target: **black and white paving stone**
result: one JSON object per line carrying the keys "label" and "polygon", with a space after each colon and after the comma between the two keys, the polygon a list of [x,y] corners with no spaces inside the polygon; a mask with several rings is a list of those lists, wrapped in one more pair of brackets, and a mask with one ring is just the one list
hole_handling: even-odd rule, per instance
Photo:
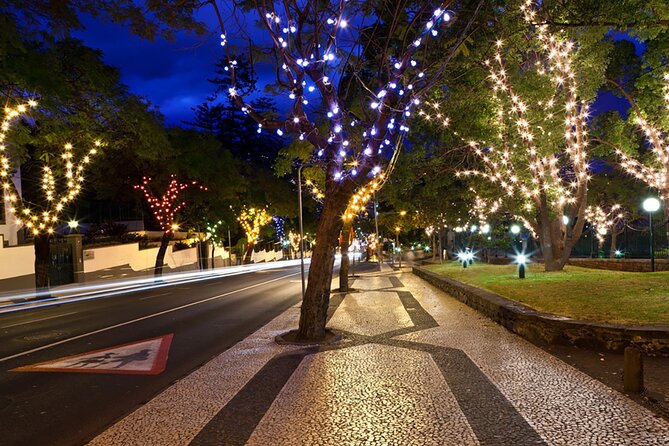
{"label": "black and white paving stone", "polygon": [[339,343],[321,348],[277,345],[273,337],[296,326],[300,310],[295,306],[249,337],[194,372],[95,438],[90,444],[99,445],[515,445],[669,445],[669,424],[634,402],[507,331],[409,273],[387,272],[363,275],[352,283],[357,291],[345,295],[333,295],[329,326],[345,336]]}

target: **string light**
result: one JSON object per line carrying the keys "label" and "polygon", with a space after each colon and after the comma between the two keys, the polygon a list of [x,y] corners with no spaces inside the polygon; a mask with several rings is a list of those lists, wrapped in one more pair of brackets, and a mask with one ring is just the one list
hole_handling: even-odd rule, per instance
{"label": "string light", "polygon": [[272,215],[265,209],[252,208],[248,209],[244,208],[237,217],[237,219],[246,235],[247,243],[251,246],[257,242],[261,229],[272,221]]}
{"label": "string light", "polygon": [[152,178],[143,177],[142,184],[134,185],[134,189],[142,191],[151,211],[163,232],[169,234],[177,230],[179,226],[176,221],[176,214],[186,205],[186,201],[179,199],[180,193],[192,186],[204,191],[209,190],[205,187],[200,185],[195,181],[185,182],[178,181],[175,174],[170,175],[170,181],[164,194],[160,197],[155,197],[149,187]]}
{"label": "string light", "polygon": [[[59,216],[68,204],[74,200],[80,193],[83,188],[85,167],[90,163],[92,157],[97,154],[102,145],[101,141],[94,141],[93,146],[79,160],[75,160],[74,148],[71,143],[64,144],[60,159],[63,166],[64,177],[62,181],[57,181],[55,173],[61,170],[45,165],[42,169],[40,189],[44,200],[41,206],[23,201],[11,178],[11,167],[7,144],[7,136],[13,122],[25,115],[29,110],[37,107],[37,101],[31,100],[15,107],[5,107],[2,121],[0,125],[0,181],[2,185],[4,199],[9,206],[9,211],[15,216],[17,224],[23,224],[34,236],[42,233],[53,234],[55,225],[59,220]],[[58,191],[59,185],[65,185],[62,192]]]}
{"label": "string light", "polygon": [[[617,148],[616,153],[620,160],[620,166],[630,175],[646,183],[649,187],[657,189],[662,200],[665,201],[669,198],[669,137],[645,119],[641,111],[633,100],[629,98],[632,103],[636,119],[635,124],[640,128],[652,150],[653,158],[651,161],[644,163],[627,155],[621,150]],[[665,84],[663,88],[664,92],[665,107],[669,111],[669,72],[664,77]]]}
{"label": "string light", "polygon": [[[498,142],[494,143],[482,141],[467,141],[455,132],[485,165],[484,169],[474,169],[457,172],[456,177],[481,177],[501,188],[504,194],[500,199],[509,206],[516,205],[520,201],[520,210],[536,219],[537,210],[549,205],[555,215],[564,215],[565,206],[579,212],[590,177],[587,149],[588,145],[587,122],[589,115],[589,104],[579,99],[577,77],[573,69],[575,44],[549,33],[547,26],[534,26],[534,36],[544,57],[536,65],[539,75],[548,77],[551,81],[555,91],[547,100],[527,101],[516,92],[510,80],[503,56],[504,43],[498,40],[494,57],[484,62],[489,72],[489,81],[497,111]],[[442,112],[439,104],[433,102],[423,106],[418,113],[423,120],[445,127],[450,126],[450,119]],[[546,150],[543,143],[547,140],[557,141],[557,136],[545,131],[546,123],[561,123],[563,131],[560,145]],[[530,27],[534,22],[536,12],[532,9],[533,1],[527,0],[521,8],[525,20]],[[524,217],[520,220],[535,235],[540,222],[532,223]],[[474,203],[475,214],[494,203]],[[535,122],[529,116],[543,116],[543,121]],[[565,97],[561,107],[556,99],[561,95]],[[476,218],[484,217],[483,213]]]}
{"label": "string light", "polygon": [[[293,134],[312,144],[319,158],[336,165],[331,174],[336,181],[327,183],[337,187],[342,184],[364,185],[368,177],[376,178],[387,161],[389,151],[395,151],[404,134],[410,130],[407,122],[425,89],[442,70],[438,67],[425,67],[417,57],[418,51],[430,36],[435,37],[440,26],[450,21],[455,14],[445,8],[452,2],[444,1],[434,11],[425,10],[426,26],[417,28],[419,32],[396,57],[389,57],[391,71],[388,80],[378,89],[369,89],[368,105],[374,110],[367,122],[363,122],[338,102],[337,88],[332,86],[332,79],[341,79],[350,62],[349,57],[341,57],[347,50],[341,51],[337,46],[343,39],[337,39],[338,33],[346,34],[348,43],[351,35],[361,32],[346,14],[352,4],[341,1],[334,11],[324,12],[323,23],[315,24],[309,23],[311,15],[301,15],[288,4],[282,12],[275,9],[273,5],[262,11],[259,18],[270,38],[279,59],[281,84],[290,86],[286,93],[293,105],[291,113],[285,120],[268,118],[255,111],[253,107],[244,100],[242,92],[236,88],[236,69],[230,44],[225,47],[231,81],[228,92],[233,102],[259,124],[256,131],[271,130],[281,136]],[[321,124],[310,118],[311,111],[306,109],[312,94],[321,96],[316,103],[326,105],[329,131],[323,133]],[[219,16],[223,43],[227,35],[223,18]],[[303,26],[311,29],[308,40],[302,30]]]}
{"label": "string light", "polygon": [[606,234],[610,231],[614,231],[616,227],[623,223],[625,219],[625,215],[620,204],[615,204],[606,209],[599,206],[587,206],[584,216],[587,221],[593,226],[595,235],[598,240],[600,246],[604,243]]}

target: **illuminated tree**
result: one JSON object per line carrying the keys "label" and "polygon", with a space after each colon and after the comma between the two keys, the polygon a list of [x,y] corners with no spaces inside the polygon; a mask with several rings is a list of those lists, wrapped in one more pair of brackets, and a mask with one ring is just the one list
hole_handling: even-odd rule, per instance
{"label": "illuminated tree", "polygon": [[611,233],[612,237],[611,246],[611,252],[610,256],[614,258],[616,247],[616,242],[617,236],[623,232],[625,225],[625,214],[620,204],[615,204],[606,209],[599,206],[587,206],[584,217],[592,226],[594,230],[594,234],[598,241],[599,249],[601,249],[605,240],[607,234]]}
{"label": "illuminated tree", "polygon": [[[649,122],[650,118],[639,106],[632,96],[625,91],[620,84],[610,81],[617,86],[631,105],[634,118],[635,125],[642,133],[651,150],[651,155],[643,159],[631,155],[620,147],[606,140],[598,139],[599,142],[614,148],[616,154],[619,158],[620,165],[626,173],[643,182],[649,187],[657,190],[660,198],[664,203],[663,209],[665,221],[669,219],[669,137],[667,133],[663,132],[660,125]],[[664,77],[663,95],[664,101],[664,111],[657,121],[669,119],[669,72]]]}
{"label": "illuminated tree", "polygon": [[[529,27],[527,49],[521,53],[505,52],[503,41],[497,41],[494,58],[484,62],[490,74],[489,80],[496,114],[496,136],[494,141],[470,141],[469,146],[483,165],[483,169],[472,169],[458,172],[459,177],[480,177],[501,190],[505,207],[523,221],[530,231],[538,237],[543,255],[546,271],[562,270],[583,230],[589,172],[587,149],[588,141],[586,122],[588,115],[588,103],[579,97],[578,76],[574,71],[575,61],[575,42],[551,33],[545,25],[535,26],[536,14],[532,7],[532,1],[528,1],[520,8]],[[515,86],[522,81],[529,82],[533,88],[526,88],[523,96]],[[507,60],[512,61],[522,59],[507,69]]]}
{"label": "illuminated tree", "polygon": [[49,283],[48,272],[49,264],[50,240],[59,221],[59,216],[79,195],[83,186],[85,168],[102,145],[100,141],[94,141],[89,149],[77,159],[75,147],[70,143],[66,143],[60,156],[61,166],[54,163],[45,163],[42,168],[40,186],[41,200],[32,202],[25,199],[17,190],[12,179],[13,170],[9,150],[10,143],[7,139],[7,132],[11,129],[13,122],[22,118],[29,110],[38,106],[35,101],[31,100],[13,108],[8,106],[4,108],[4,115],[0,129],[0,179],[2,186],[4,199],[9,205],[9,210],[18,223],[24,225],[33,237],[35,254],[35,284],[38,291],[48,290]]}
{"label": "illuminated tree", "polygon": [[161,197],[156,197],[148,186],[152,178],[144,177],[142,183],[134,186],[135,189],[142,191],[152,213],[163,233],[159,250],[157,254],[155,266],[155,276],[161,276],[164,264],[164,259],[168,245],[173,236],[175,231],[179,229],[179,225],[176,219],[177,213],[186,206],[186,201],[179,198],[180,194],[185,190],[191,187],[196,187],[206,192],[206,187],[199,185],[196,181],[186,182],[181,182],[177,180],[176,175],[172,174],[166,190]]}
{"label": "illuminated tree", "polygon": [[[235,104],[258,123],[258,131],[276,132],[279,136],[290,135],[310,144],[316,160],[326,172],[323,205],[316,236],[319,242],[314,249],[309,274],[308,286],[302,306],[299,328],[296,337],[300,339],[319,340],[324,338],[336,239],[342,225],[341,219],[355,190],[381,171],[401,138],[409,129],[407,121],[427,90],[432,87],[469,33],[471,23],[482,4],[460,14],[467,19],[452,21],[455,14],[447,9],[451,2],[438,2],[436,8],[407,6],[377,9],[365,1],[347,1],[333,0],[322,2],[301,1],[239,2],[255,11],[272,46],[268,52],[276,56],[277,90],[284,90],[293,106],[285,119],[270,119],[256,112],[236,86],[237,55],[233,47],[233,39],[245,32],[238,27],[231,35],[226,28],[236,26],[239,11],[233,1],[231,15],[220,9],[230,3],[212,1],[222,32],[221,37],[231,81],[228,92]],[[443,34],[446,39],[436,39]]]}
{"label": "illuminated tree", "polygon": [[243,209],[237,218],[247,238],[247,246],[243,262],[246,264],[250,263],[254,247],[259,237],[261,229],[272,221],[272,215],[265,209],[249,208],[251,209]]}

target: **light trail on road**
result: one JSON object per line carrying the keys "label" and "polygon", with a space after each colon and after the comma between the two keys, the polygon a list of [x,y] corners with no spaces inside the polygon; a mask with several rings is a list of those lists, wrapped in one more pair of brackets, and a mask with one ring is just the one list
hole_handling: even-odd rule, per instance
{"label": "light trail on road", "polygon": [[[14,301],[22,298],[23,302],[14,302],[0,305],[0,314],[58,305],[65,303],[76,302],[155,289],[233,276],[255,272],[297,266],[301,263],[298,259],[286,261],[220,268],[221,269],[168,274],[157,278],[152,276],[129,280],[116,280],[53,290],[48,293],[37,293],[33,292],[20,294],[0,295],[0,302]],[[52,297],[42,299],[37,302],[24,302],[41,295],[48,295]],[[305,263],[309,263],[310,259],[305,259]]]}
{"label": "light trail on road", "polygon": [[201,304],[230,295],[281,280],[300,274],[301,273],[297,272],[245,287],[193,302],[176,307],[123,322],[68,338],[45,345],[4,357],[0,359],[0,363],[16,358],[30,354],[53,347],[82,338],[100,333],[163,315]]}

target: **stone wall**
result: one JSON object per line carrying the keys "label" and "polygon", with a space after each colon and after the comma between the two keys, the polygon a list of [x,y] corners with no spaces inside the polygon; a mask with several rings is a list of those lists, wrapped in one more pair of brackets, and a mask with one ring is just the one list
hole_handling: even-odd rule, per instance
{"label": "stone wall", "polygon": [[669,326],[642,326],[618,325],[575,320],[547,313],[540,312],[491,292],[474,287],[437,274],[420,267],[413,267],[413,273],[457,299],[485,315],[509,330],[531,341],[571,345],[602,350],[621,351],[628,346],[638,346],[647,354],[669,356]]}
{"label": "stone wall", "polygon": [[[650,259],[610,259],[588,258],[573,258],[569,260],[569,264],[582,267],[598,269],[633,272],[650,272],[651,268]],[[669,260],[665,259],[655,259],[655,271],[669,271]]]}

